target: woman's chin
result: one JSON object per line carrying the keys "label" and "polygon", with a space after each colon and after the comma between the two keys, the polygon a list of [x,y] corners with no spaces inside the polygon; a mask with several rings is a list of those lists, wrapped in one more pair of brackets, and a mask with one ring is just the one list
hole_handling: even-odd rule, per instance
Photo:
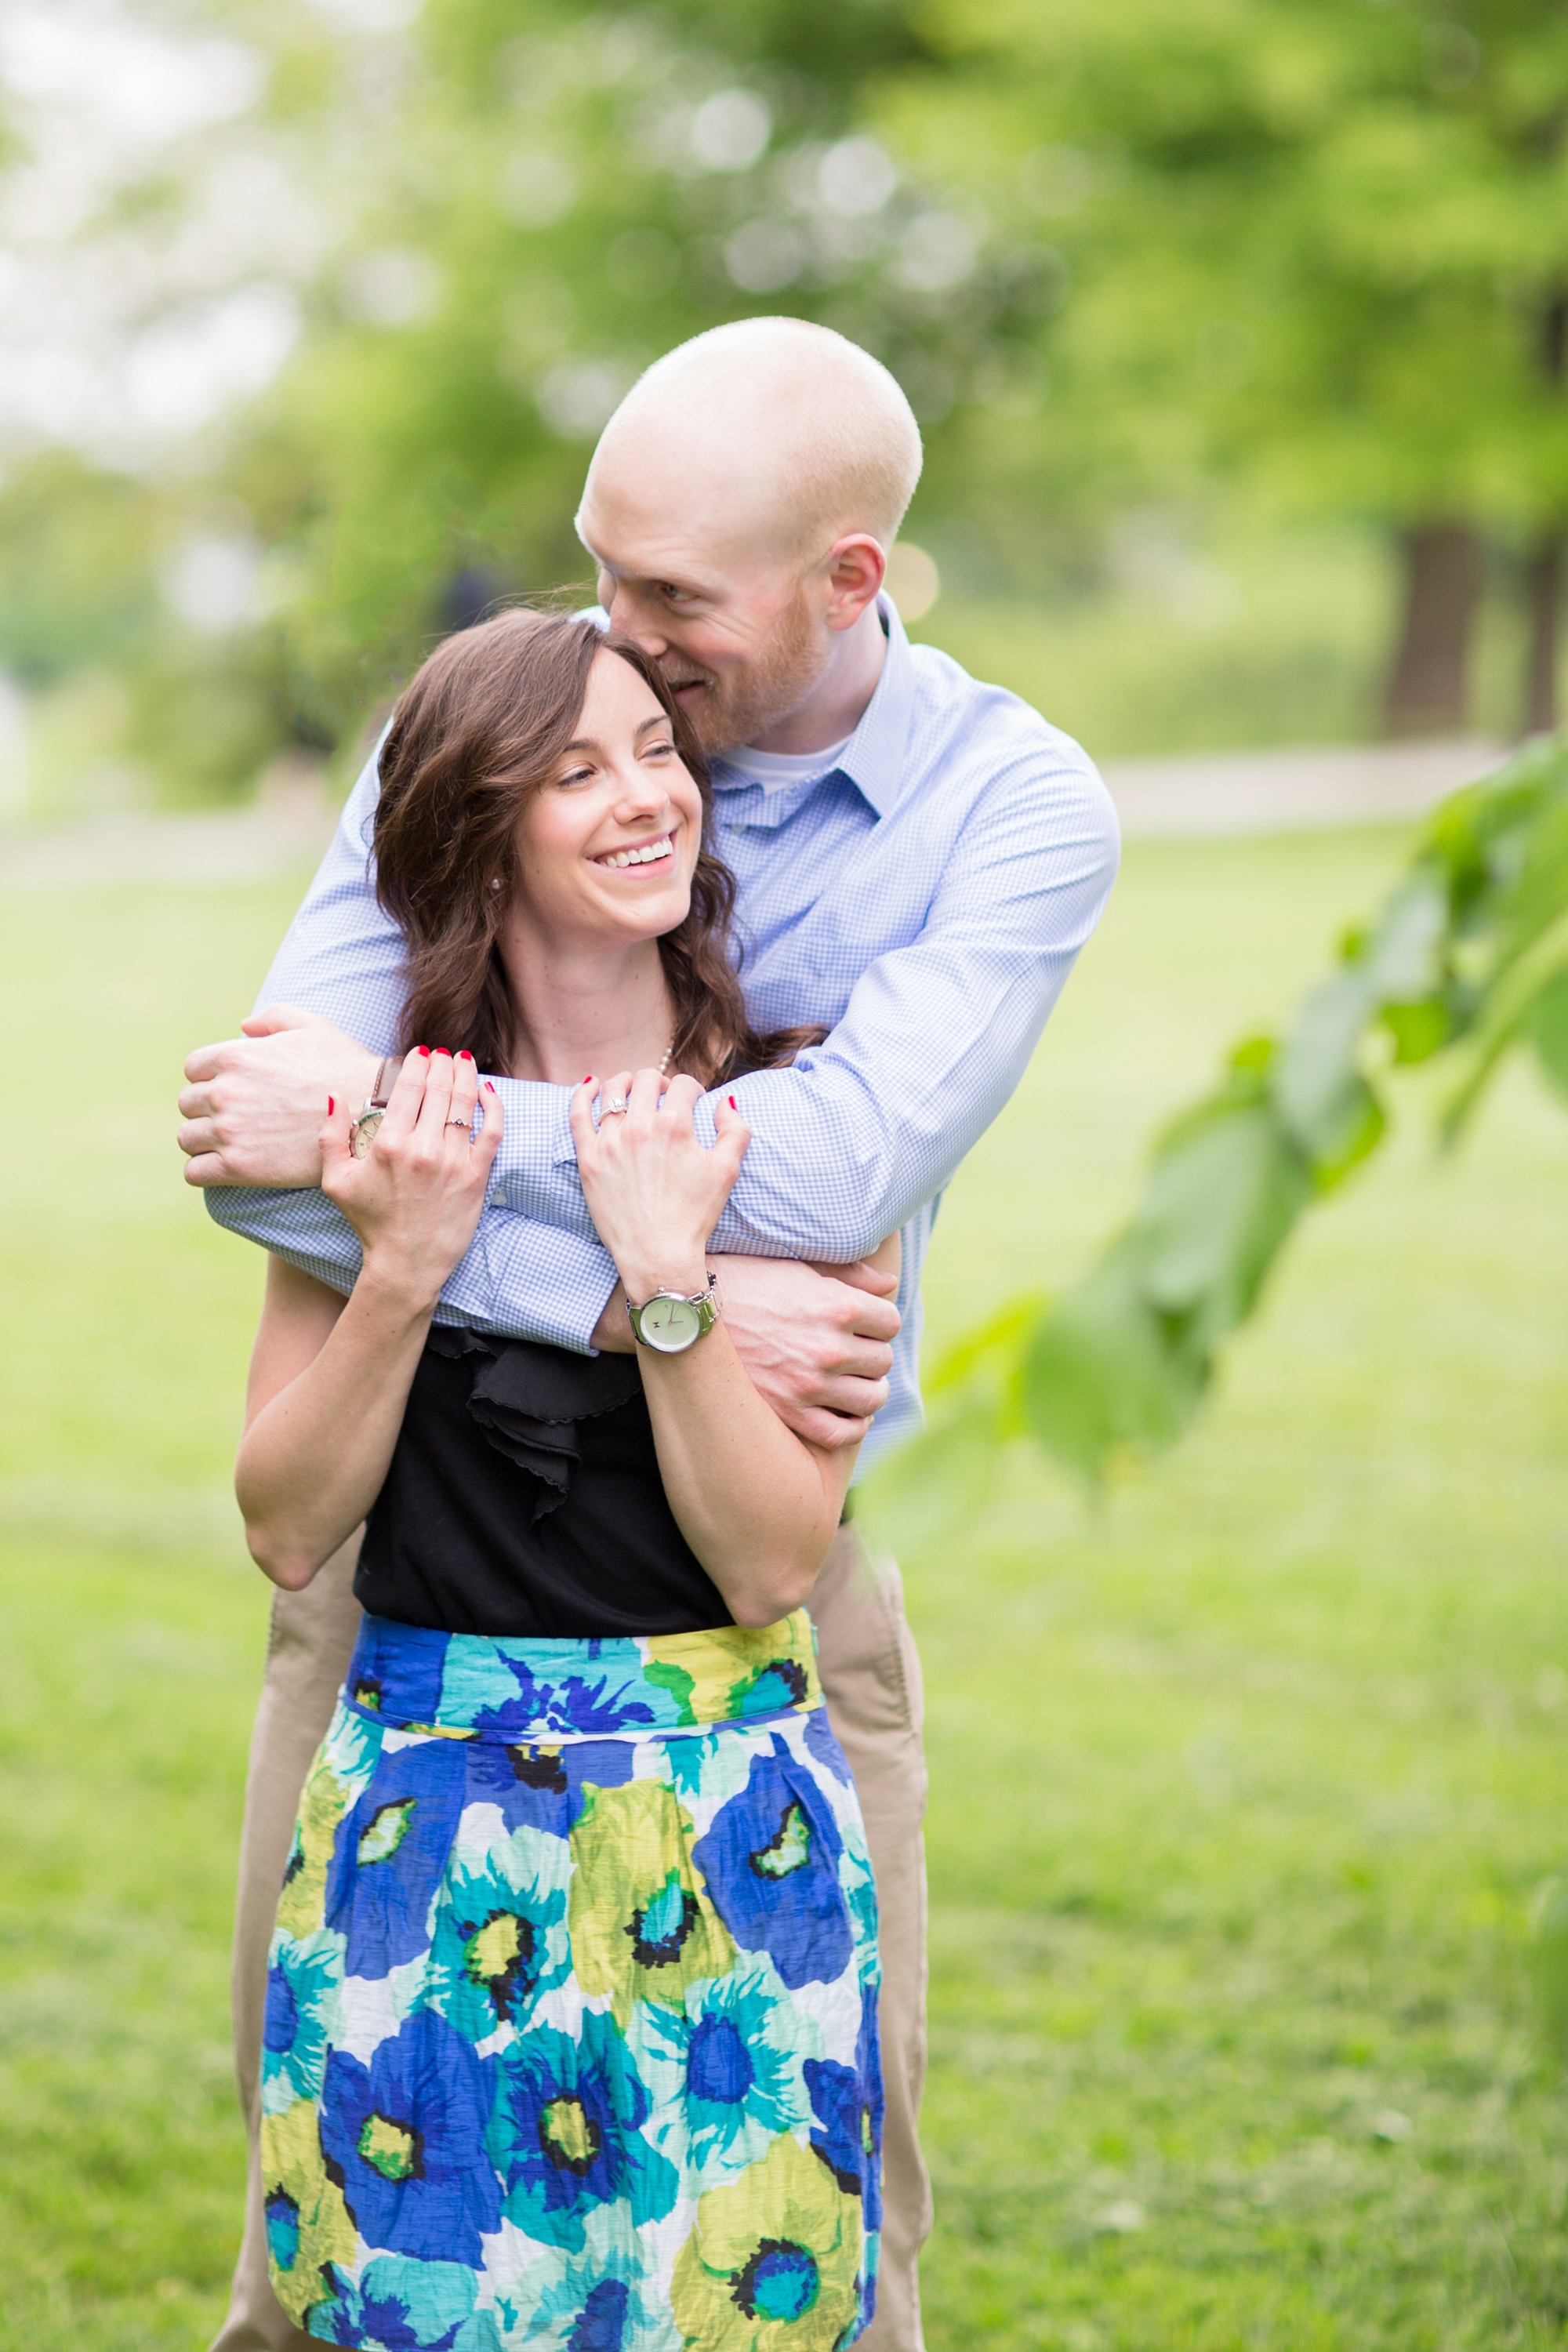
{"label": "woman's chin", "polygon": [[628,937],[651,940],[667,935],[685,921],[690,907],[689,887],[673,885],[655,889],[646,887],[619,894],[602,908],[606,942],[626,940]]}

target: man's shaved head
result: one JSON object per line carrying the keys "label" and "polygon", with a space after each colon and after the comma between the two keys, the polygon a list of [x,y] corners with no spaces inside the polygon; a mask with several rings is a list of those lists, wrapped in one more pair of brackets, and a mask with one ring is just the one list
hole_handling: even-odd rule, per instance
{"label": "man's shaved head", "polygon": [[889,550],[921,473],[921,436],[902,390],[879,362],[838,334],[802,320],[771,318],[726,324],[681,345],[648,368],[608,422],[593,457],[577,520],[578,533],[595,562],[600,604],[657,659],[706,748],[812,749],[854,724],[879,674],[885,645],[877,603]]}
{"label": "man's shaved head", "polygon": [[584,520],[598,489],[623,499],[638,480],[658,499],[679,482],[687,516],[709,541],[745,539],[759,550],[812,562],[845,533],[863,532],[889,548],[918,482],[921,462],[921,436],[907,399],[892,375],[865,351],[827,328],[788,318],[764,318],[724,324],[679,346],[646,371],[609,421],[595,451],[584,495]]}

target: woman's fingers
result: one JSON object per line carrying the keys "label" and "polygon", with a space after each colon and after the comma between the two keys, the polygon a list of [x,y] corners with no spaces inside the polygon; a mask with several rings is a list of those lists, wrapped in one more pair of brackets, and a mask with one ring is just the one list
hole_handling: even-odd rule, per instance
{"label": "woman's fingers", "polygon": [[735,1106],[733,1097],[726,1095],[720,1097],[715,1107],[715,1152],[722,1167],[728,1171],[731,1186],[734,1182],[751,1139],[752,1129]]}
{"label": "woman's fingers", "polygon": [[637,1071],[630,1082],[628,1118],[641,1126],[658,1113],[664,1081],[657,1068],[647,1067]]}
{"label": "woman's fingers", "polygon": [[469,1144],[479,1087],[478,1067],[472,1054],[464,1049],[452,1057],[450,1097],[445,1122],[446,1140],[456,1150],[464,1150]]}
{"label": "woman's fingers", "polygon": [[598,1124],[601,1134],[607,1128],[616,1125],[626,1113],[609,1110],[608,1106],[615,1103],[625,1105],[628,1101],[633,1084],[633,1072],[623,1070],[597,1082],[599,1105]]}
{"label": "woman's fingers", "polygon": [[431,1057],[427,1047],[418,1046],[405,1055],[378,1134],[392,1143],[412,1131],[418,1119],[426,1086]]}
{"label": "woman's fingers", "polygon": [[327,1097],[327,1113],[321,1127],[320,1139],[323,1171],[331,1170],[352,1159],[351,1133],[353,1113],[346,1099]]}
{"label": "woman's fingers", "polygon": [[437,1048],[432,1051],[426,1068],[425,1091],[419,1111],[417,1129],[422,1139],[438,1146],[443,1140],[442,1130],[452,1108],[454,1059],[448,1048]]}
{"label": "woman's fingers", "polygon": [[477,1098],[481,1115],[481,1127],[473,1145],[476,1164],[487,1179],[504,1130],[504,1115],[500,1096],[488,1078],[483,1083]]}
{"label": "woman's fingers", "polygon": [[[590,1073],[573,1092],[569,1106],[569,1118],[579,1163],[583,1164],[595,1139],[592,1106],[599,1082]],[[490,1097],[487,1096],[487,1129],[489,1125]]]}

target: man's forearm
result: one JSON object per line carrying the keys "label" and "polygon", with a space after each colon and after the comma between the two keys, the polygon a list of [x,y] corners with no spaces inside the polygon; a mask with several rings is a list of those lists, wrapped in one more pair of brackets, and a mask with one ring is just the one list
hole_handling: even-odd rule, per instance
{"label": "man's forearm", "polygon": [[[595,1345],[594,1331],[616,1279],[614,1264],[601,1246],[492,1206],[486,1211],[474,1242],[442,1292],[437,1320],[465,1323],[502,1336],[538,1341],[585,1351]],[[214,1220],[345,1294],[352,1290],[362,1262],[358,1240],[340,1212],[318,1192],[213,1187],[205,1195]]]}

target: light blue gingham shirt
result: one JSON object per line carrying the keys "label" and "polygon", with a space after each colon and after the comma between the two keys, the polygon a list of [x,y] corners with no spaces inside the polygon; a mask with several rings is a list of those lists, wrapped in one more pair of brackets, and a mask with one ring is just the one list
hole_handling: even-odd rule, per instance
{"label": "light blue gingham shirt", "polygon": [[[887,656],[876,693],[834,769],[820,777],[772,788],[718,766],[714,779],[716,845],[736,873],[743,986],[759,1027],[826,1023],[832,1034],[784,1070],[749,1074],[731,1087],[753,1136],[713,1250],[850,1262],[902,1229],[903,1260],[891,1393],[863,1451],[860,1468],[919,1423],[920,1276],[942,1188],[1016,1087],[1074,961],[1100,917],[1119,862],[1118,829],[1110,799],[1085,752],[1009,692],[976,682],[940,650],[910,644],[886,598]],[[502,1079],[506,1130],[476,1240],[444,1290],[440,1318],[584,1350],[616,1277],[580,1192],[563,1087]],[[374,1053],[395,1050],[403,996],[403,940],[374,900],[368,852],[378,782],[374,753],[347,803],[335,838],[268,976],[259,1003],[288,1002],[330,1017]],[[205,1195],[214,1218],[342,1290],[351,1288],[360,1258],[353,1230],[320,1192],[214,1189]],[[699,1129],[711,1140],[711,1108],[703,1104]]]}

